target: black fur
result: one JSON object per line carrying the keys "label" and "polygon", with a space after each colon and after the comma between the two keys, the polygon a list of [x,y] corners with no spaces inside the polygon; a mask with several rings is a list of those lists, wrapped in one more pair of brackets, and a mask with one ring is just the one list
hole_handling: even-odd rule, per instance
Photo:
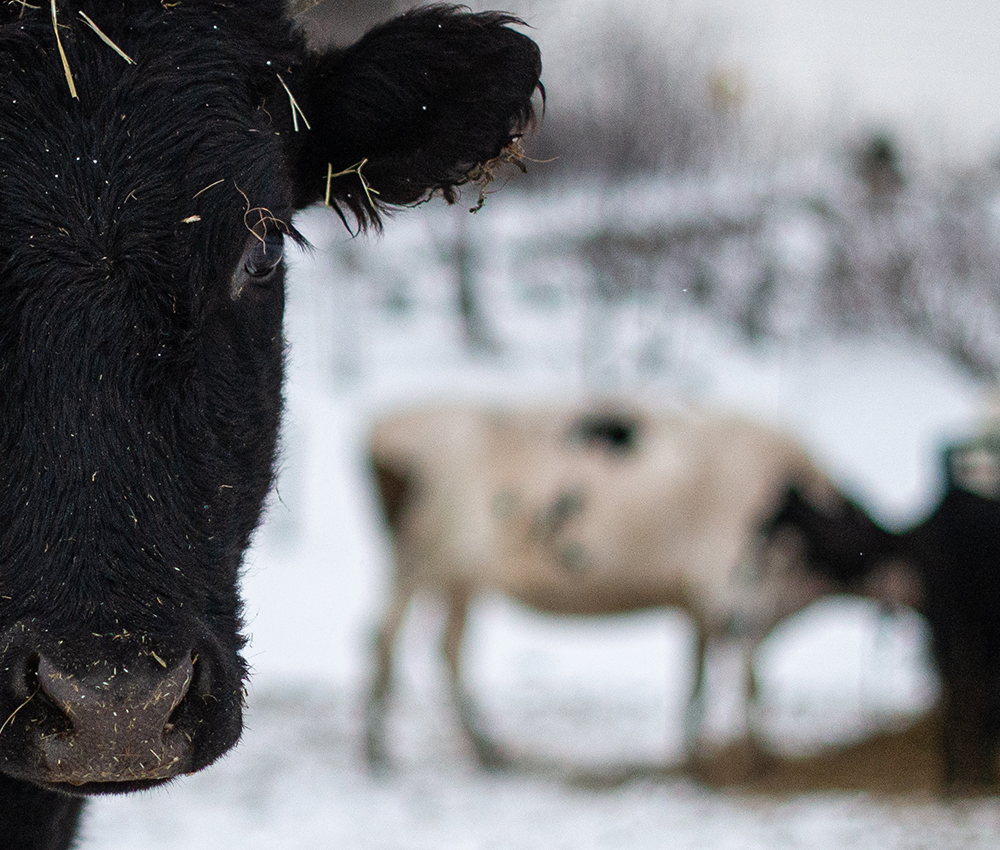
{"label": "black fur", "polygon": [[[916,564],[924,589],[923,611],[931,628],[933,653],[942,681],[943,737],[947,787],[956,790],[978,789],[997,783],[997,749],[1000,742],[1000,545],[1000,500],[965,488],[952,462],[972,444],[949,446],[943,454],[947,489],[936,508],[926,520],[899,538],[904,554]],[[1000,457],[993,445],[994,459]]]}
{"label": "black fur", "polygon": [[60,793],[44,791],[32,785],[9,778],[0,773],[0,809],[5,819],[0,822],[0,836],[3,840],[3,850],[33,850],[54,848],[58,850],[71,846],[73,839],[76,834],[85,798]]}
{"label": "black fur", "polygon": [[584,416],[570,428],[569,442],[599,449],[616,456],[630,455],[637,451],[641,439],[642,426],[638,417],[627,414],[595,412]]}
{"label": "black fur", "polygon": [[[942,681],[944,784],[950,790],[980,789],[997,783],[997,752],[1000,739],[1000,500],[988,490],[993,470],[1000,469],[1000,444],[979,440],[947,447],[943,452],[945,492],[931,515],[914,527],[899,533],[889,533],[873,522],[858,505],[848,502],[831,514],[819,510],[794,489],[790,490],[777,513],[762,530],[767,535],[794,528],[803,542],[809,562],[842,588],[865,593],[865,580],[886,564],[901,564],[914,575],[919,586],[917,607],[929,622],[932,638],[932,653]],[[964,478],[970,451],[994,457],[986,472],[975,477],[975,493]]]}
{"label": "black fur", "polygon": [[[361,224],[379,222],[379,209],[451,191],[479,164],[495,156],[530,123],[540,64],[534,43],[510,29],[511,17],[435,7],[384,25],[349,50],[310,55],[276,0],[163,4],[153,0],[84,0],[58,6],[60,38],[79,98],[71,98],[48,6],[0,5],[0,201],[6,211],[0,236],[0,712],[0,847],[61,850],[71,843],[81,804],[77,795],[133,790],[206,766],[233,745],[240,735],[244,678],[238,572],[272,479],[281,404],[283,273],[278,255],[295,211],[326,196],[328,175],[366,160],[367,194],[357,173],[330,180],[330,200],[351,210]],[[113,768],[102,722],[84,730],[61,680],[120,707],[166,687],[173,713],[148,733],[174,766]],[[135,64],[128,64],[77,17],[81,9]],[[305,114],[294,131],[290,91]],[[59,761],[60,745],[85,756]]]}
{"label": "black fur", "polygon": [[820,508],[804,496],[798,487],[792,486],[786,492],[778,508],[761,528],[761,534],[766,538],[790,530],[796,533],[802,545],[806,562],[836,586],[846,588],[857,588],[874,567],[883,562],[896,550],[896,540],[892,534],[876,523],[860,505],[845,496],[838,496],[834,504]]}

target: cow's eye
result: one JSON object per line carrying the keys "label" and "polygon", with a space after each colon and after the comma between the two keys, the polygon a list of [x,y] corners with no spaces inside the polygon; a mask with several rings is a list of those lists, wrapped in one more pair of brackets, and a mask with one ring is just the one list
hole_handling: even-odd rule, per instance
{"label": "cow's eye", "polygon": [[279,229],[269,228],[263,236],[254,235],[249,242],[244,258],[244,270],[251,278],[260,279],[268,277],[276,270],[283,258],[284,234]]}
{"label": "cow's eye", "polygon": [[247,292],[255,292],[261,295],[271,290],[269,282],[281,266],[284,252],[284,232],[276,227],[269,227],[261,232],[254,232],[248,237],[240,264],[237,268],[231,283],[231,297],[235,300],[243,298]]}

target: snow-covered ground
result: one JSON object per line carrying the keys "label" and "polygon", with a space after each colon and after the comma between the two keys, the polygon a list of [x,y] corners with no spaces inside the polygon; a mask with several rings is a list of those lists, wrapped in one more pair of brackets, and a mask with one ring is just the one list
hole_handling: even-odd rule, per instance
{"label": "snow-covered ground", "polygon": [[[519,337],[521,355],[490,363],[459,357],[458,334],[444,304],[396,317],[364,309],[377,297],[358,276],[334,286],[326,277],[343,272],[345,250],[365,256],[384,249],[380,279],[386,287],[416,271],[392,265],[393,239],[406,240],[422,227],[401,217],[384,241],[301,260],[294,273],[288,325],[293,344],[280,492],[247,560],[245,583],[253,676],[244,740],[221,764],[152,793],[93,801],[86,817],[81,850],[328,850],[409,850],[710,848],[714,850],[994,848],[1000,839],[1000,803],[993,799],[949,803],[925,796],[881,797],[852,791],[777,796],[713,790],[686,778],[640,770],[623,783],[579,782],[574,774],[674,763],[680,752],[680,718],[690,670],[689,630],[679,615],[662,611],[585,623],[540,616],[497,600],[484,600],[474,613],[467,650],[470,683],[501,740],[538,768],[505,776],[478,772],[458,738],[433,650],[437,622],[433,603],[419,605],[409,620],[391,731],[396,769],[386,777],[370,777],[360,758],[361,699],[371,627],[388,580],[387,552],[363,469],[362,440],[371,417],[403,400],[450,393],[489,398],[523,398],[578,393],[585,384],[566,341],[588,317],[564,302],[518,318],[506,331]],[[651,323],[647,312],[625,307],[615,319],[624,333],[615,346],[659,340],[665,353],[656,375],[629,373],[629,396],[653,403],[708,403],[749,411],[800,434],[838,479],[890,524],[904,525],[920,516],[935,499],[937,447],[942,439],[969,431],[982,404],[982,390],[930,353],[890,338],[853,344],[808,339],[752,352],[692,312]],[[851,127],[920,128],[949,153],[984,159],[994,150],[1000,77],[993,0],[950,4],[888,0],[843,3],[709,0],[688,4],[717,16],[733,74],[745,74],[752,98],[773,90],[810,116],[836,116]],[[920,713],[933,702],[936,684],[926,662],[924,625],[913,615],[881,626],[871,608],[858,601],[836,600],[816,606],[776,630],[758,658],[771,741],[794,752],[850,740]],[[576,11],[595,4],[527,0],[512,4],[535,26],[550,68],[574,55],[558,38]],[[633,12],[654,24],[675,5],[632,0]]]}
{"label": "snow-covered ground", "polygon": [[[690,633],[683,618],[669,610],[586,622],[541,616],[496,599],[483,600],[474,613],[466,656],[471,686],[499,737],[534,769],[502,776],[478,773],[458,736],[433,649],[438,619],[432,601],[417,606],[408,623],[391,733],[396,767],[387,777],[370,776],[360,759],[360,707],[371,628],[388,581],[387,551],[363,468],[363,437],[371,417],[404,401],[449,394],[513,399],[581,393],[587,383],[556,343],[571,341],[577,313],[536,305],[504,328],[523,330],[515,350],[494,361],[463,356],[456,326],[431,284],[424,301],[403,315],[370,309],[377,295],[355,283],[327,279],[344,261],[324,253],[300,260],[293,272],[288,324],[292,344],[283,467],[276,497],[246,565],[245,587],[254,673],[244,740],[221,764],[153,793],[94,801],[86,818],[81,850],[218,850],[222,848],[573,848],[903,848],[994,848],[1000,834],[1000,802],[947,803],[923,796],[885,798],[845,791],[779,796],[710,790],[687,778],[650,771],[680,757],[682,705],[690,677]],[[983,391],[934,355],[892,339],[852,343],[812,340],[750,350],[693,312],[675,315],[653,330],[639,322],[634,331],[663,341],[669,351],[658,373],[628,378],[628,395],[651,403],[708,404],[748,411],[800,434],[842,484],[865,499],[885,522],[902,526],[914,520],[934,501],[938,444],[975,426]],[[886,624],[863,602],[840,599],[816,606],[780,627],[759,653],[767,729],[775,746],[795,753],[852,740],[919,714],[934,702],[936,684],[925,659],[925,627],[914,614]],[[632,780],[615,783],[573,781],[574,771],[591,775],[638,767]],[[395,255],[392,230],[382,243],[349,249]],[[302,226],[318,244],[330,239],[313,215]]]}

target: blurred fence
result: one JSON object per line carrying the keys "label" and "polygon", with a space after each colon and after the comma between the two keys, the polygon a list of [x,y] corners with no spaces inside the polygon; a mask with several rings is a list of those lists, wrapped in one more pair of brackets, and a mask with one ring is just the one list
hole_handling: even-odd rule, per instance
{"label": "blurred fence", "polygon": [[960,179],[885,184],[869,175],[813,165],[766,177],[722,175],[598,184],[583,183],[540,191],[509,190],[489,199],[485,211],[470,217],[471,196],[452,209],[436,204],[417,215],[401,215],[379,240],[352,240],[333,228],[311,235],[324,252],[338,349],[328,355],[342,373],[362,370],[373,345],[379,345],[375,325],[390,316],[395,325],[382,329],[399,344],[407,332],[449,336],[478,354],[531,353],[543,339],[597,383],[613,354],[617,371],[657,365],[672,314],[695,312],[730,324],[749,342],[804,339],[819,334],[879,334],[902,331],[940,351],[973,375],[993,380],[1000,371],[1000,179],[991,171]]}

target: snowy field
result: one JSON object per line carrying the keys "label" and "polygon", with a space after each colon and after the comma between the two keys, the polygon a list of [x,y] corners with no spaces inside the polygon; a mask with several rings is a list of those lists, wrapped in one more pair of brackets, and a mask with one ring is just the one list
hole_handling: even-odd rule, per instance
{"label": "snowy field", "polygon": [[[283,469],[276,497],[248,561],[245,583],[253,672],[245,739],[221,764],[153,793],[94,801],[85,820],[82,850],[203,850],[271,848],[429,848],[741,848],[994,848],[1000,834],[1000,803],[993,799],[945,803],[924,792],[903,795],[834,790],[785,794],[713,789],[673,770],[680,758],[682,710],[690,678],[690,630],[681,615],[666,611],[586,622],[540,616],[493,598],[475,609],[467,646],[469,681],[491,725],[522,767],[508,776],[478,773],[457,733],[434,648],[439,613],[430,600],[416,607],[409,620],[390,732],[395,768],[388,776],[371,777],[361,759],[361,703],[371,629],[389,575],[386,548],[363,467],[362,440],[372,417],[405,401],[454,395],[498,399],[583,395],[587,384],[564,351],[574,322],[546,313],[550,332],[493,361],[465,357],[447,305],[430,300],[404,316],[373,309],[371,293],[355,284],[331,287],[327,278],[340,261],[323,251],[293,269],[288,324],[292,347]],[[748,350],[729,334],[692,313],[669,317],[661,328],[637,324],[633,333],[671,342],[658,373],[629,377],[628,395],[650,403],[703,404],[747,411],[799,434],[841,483],[864,497],[883,520],[899,527],[912,521],[934,502],[937,449],[942,439],[969,432],[983,403],[982,390],[929,353],[888,339],[855,344],[812,341]],[[937,686],[926,662],[924,624],[914,615],[884,624],[864,602],[839,599],[816,606],[779,627],[757,659],[764,691],[764,727],[774,748],[792,756],[848,744],[880,730],[901,728],[932,706]],[[411,236],[400,220],[381,245],[351,250],[393,252]],[[731,716],[724,700],[715,706],[715,727],[725,736]],[[329,238],[311,215],[302,226],[317,245]]]}
{"label": "snowy field", "polygon": [[[662,355],[654,370],[613,370],[600,381],[581,374],[578,329],[588,321],[586,306],[557,300],[526,311],[494,310],[513,349],[497,361],[464,357],[445,289],[429,279],[418,311],[394,314],[374,309],[400,281],[417,275],[408,246],[454,224],[454,218],[424,210],[391,223],[384,241],[350,245],[308,215],[302,229],[322,250],[292,271],[288,327],[292,345],[282,474],[264,526],[248,558],[245,583],[253,672],[244,740],[221,764],[152,793],[93,801],[85,820],[81,850],[490,850],[643,850],[649,848],[732,850],[976,850],[1000,844],[1000,800],[945,801],[924,791],[720,789],[680,773],[681,719],[690,676],[690,631],[682,616],[667,611],[584,622],[541,616],[490,598],[473,611],[466,654],[470,686],[495,732],[521,767],[508,775],[478,772],[460,739],[434,651],[438,621],[432,601],[417,606],[408,621],[390,730],[395,769],[381,778],[370,776],[361,759],[361,703],[371,631],[388,579],[388,554],[363,466],[363,434],[374,416],[405,401],[454,396],[519,400],[580,395],[597,385],[625,387],[629,398],[660,405],[704,404],[749,412],[797,433],[843,486],[864,499],[884,522],[900,528],[920,517],[936,498],[938,445],[975,427],[984,391],[934,355],[891,338],[852,344],[808,338],[752,351],[693,312],[652,318],[648,310],[621,308],[608,354],[632,357],[638,344],[655,343]],[[840,120],[836,133],[882,128],[923,132],[919,145],[981,162],[995,155],[1000,80],[994,0],[948,4],[878,0],[861,2],[692,0],[687,6],[715,13],[731,72],[756,95],[787,96],[810,121]],[[915,615],[884,623],[862,601],[838,599],[815,606],[780,627],[759,652],[765,732],[773,748],[790,756],[830,752],[878,732],[903,729],[933,706],[937,685],[927,663],[925,627]],[[527,0],[510,4],[534,26],[550,67],[573,58],[573,45],[558,42],[576,12],[604,0]],[[681,6],[633,0],[623,5],[655,26]],[[530,228],[505,192],[480,215]],[[586,200],[568,198],[542,215],[565,226]],[[713,719],[721,737],[730,730],[731,706],[720,700]],[[904,773],[917,757],[884,767]],[[559,91],[552,87],[549,108],[558,109]]]}

